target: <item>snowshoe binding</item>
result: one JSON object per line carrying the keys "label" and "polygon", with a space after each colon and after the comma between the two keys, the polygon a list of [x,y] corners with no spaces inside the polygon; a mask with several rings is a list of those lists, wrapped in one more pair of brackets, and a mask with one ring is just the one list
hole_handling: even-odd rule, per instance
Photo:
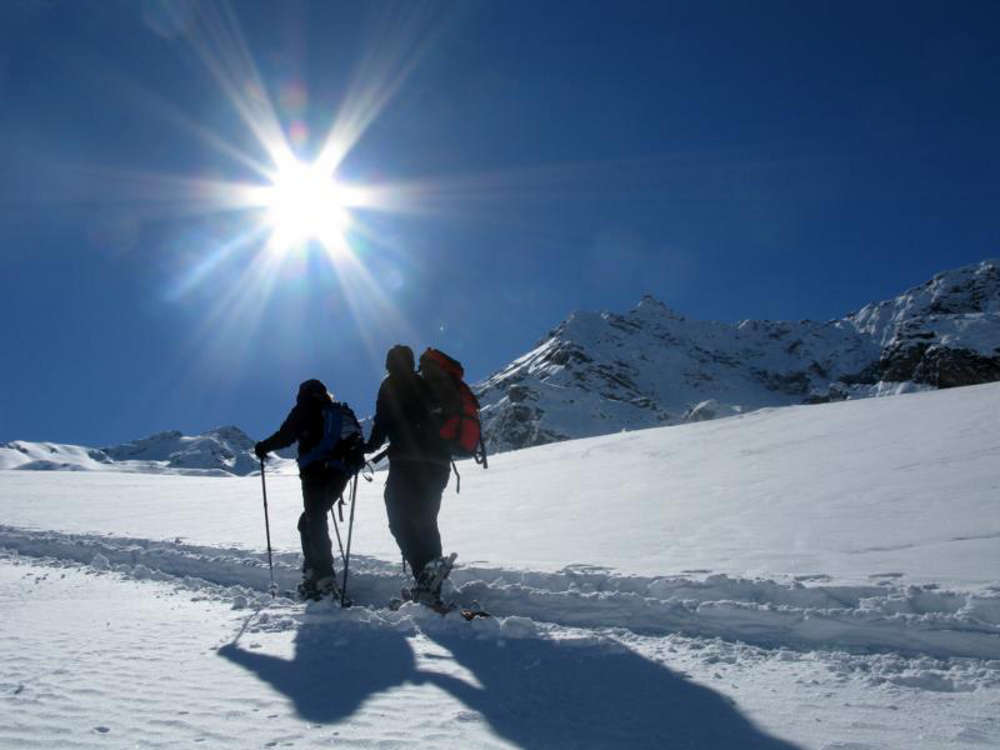
{"label": "snowshoe binding", "polygon": [[417,578],[416,584],[411,588],[403,588],[400,597],[391,601],[389,607],[397,610],[404,602],[412,601],[422,604],[441,614],[446,614],[456,608],[456,604],[444,602],[441,597],[441,586],[452,570],[457,554],[453,553],[448,556],[435,559],[428,563]]}
{"label": "snowshoe binding", "polygon": [[297,589],[297,593],[299,598],[304,601],[318,601],[328,597],[342,603],[343,595],[333,576],[326,576],[318,579],[307,578],[300,583]]}
{"label": "snowshoe binding", "polygon": [[452,570],[457,554],[453,553],[446,557],[439,557],[427,563],[417,578],[416,584],[411,591],[413,600],[429,606],[435,607],[441,604],[441,589],[443,583]]}
{"label": "snowshoe binding", "polygon": [[478,602],[474,601],[471,606],[459,608],[459,612],[466,621],[471,621],[478,618],[487,618],[491,617],[490,613],[481,608]]}

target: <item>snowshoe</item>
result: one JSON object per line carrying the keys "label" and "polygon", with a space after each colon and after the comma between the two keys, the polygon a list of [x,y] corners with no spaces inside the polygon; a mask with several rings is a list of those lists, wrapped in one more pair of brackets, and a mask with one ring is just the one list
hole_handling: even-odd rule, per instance
{"label": "snowshoe", "polygon": [[486,618],[491,617],[490,613],[482,609],[478,601],[473,601],[471,605],[472,606],[459,608],[459,612],[466,621],[471,621],[478,618]]}
{"label": "snowshoe", "polygon": [[343,595],[333,576],[327,576],[316,580],[309,578],[300,583],[297,589],[297,593],[299,598],[304,601],[317,601],[328,598],[343,602]]}
{"label": "snowshoe", "polygon": [[486,618],[491,617],[490,613],[477,607],[475,608],[464,608],[460,609],[460,613],[466,621],[471,621],[478,618]]}
{"label": "snowshoe", "polygon": [[427,598],[440,599],[441,586],[453,568],[457,553],[452,553],[448,556],[436,558],[425,565],[417,580],[417,585],[413,588],[414,598],[429,599]]}
{"label": "snowshoe", "polygon": [[[467,622],[475,619],[491,617],[490,613],[481,608],[477,601],[473,601],[469,607],[461,607],[455,602],[447,603],[439,598],[432,600],[419,602],[445,616],[456,609]],[[413,589],[405,587],[400,591],[400,596],[392,599],[388,604],[389,609],[396,611],[406,602],[414,601]]]}
{"label": "snowshoe", "polygon": [[445,603],[439,596],[435,596],[430,592],[425,590],[418,586],[411,587],[402,587],[399,597],[394,597],[388,604],[389,609],[394,611],[399,609],[404,604],[410,602],[414,602],[422,604],[442,614],[452,611],[456,605]]}
{"label": "snowshoe", "polygon": [[394,611],[398,610],[404,603],[412,600],[410,587],[403,587],[400,592],[400,596],[391,598],[388,604],[388,608]]}
{"label": "snowshoe", "polygon": [[404,587],[401,591],[400,596],[391,600],[388,605],[390,609],[397,610],[406,602],[413,601],[424,605],[441,614],[446,614],[456,609],[457,604],[444,602],[441,597],[441,586],[452,570],[457,553],[453,553],[448,556],[438,558],[427,563],[418,577],[415,585],[410,588]]}
{"label": "snowshoe", "polygon": [[451,571],[457,554],[453,553],[447,557],[441,557],[427,563],[417,578],[416,584],[409,592],[410,600],[422,604],[443,614],[455,607],[442,601],[441,594],[441,586]]}
{"label": "snowshoe", "polygon": [[412,589],[410,593],[411,600],[427,607],[441,614],[446,614],[456,608],[453,603],[447,603],[442,600],[439,594],[418,586]]}

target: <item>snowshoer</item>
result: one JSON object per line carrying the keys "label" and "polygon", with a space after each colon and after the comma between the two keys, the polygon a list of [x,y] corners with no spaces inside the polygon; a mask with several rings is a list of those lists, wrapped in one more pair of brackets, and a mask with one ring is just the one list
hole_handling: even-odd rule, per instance
{"label": "snowshoer", "polygon": [[376,452],[388,438],[389,469],[384,494],[389,528],[414,576],[415,585],[410,593],[415,601],[432,605],[440,604],[441,584],[450,571],[455,556],[442,557],[442,545],[437,521],[443,492],[450,476],[450,452],[438,434],[437,425],[432,415],[432,395],[427,384],[416,372],[413,351],[406,345],[396,345],[389,349],[385,362],[387,374],[379,389],[371,434],[365,448],[366,453]]}
{"label": "snowshoer", "polygon": [[254,452],[262,461],[268,452],[286,447],[298,440],[298,457],[304,509],[298,522],[303,558],[303,579],[298,591],[302,597],[317,599],[327,594],[340,598],[340,593],[335,581],[331,543],[326,516],[344,491],[349,480],[363,464],[363,438],[360,427],[352,411],[346,404],[335,402],[320,379],[310,379],[300,384],[296,403],[279,429],[269,437],[255,444]]}

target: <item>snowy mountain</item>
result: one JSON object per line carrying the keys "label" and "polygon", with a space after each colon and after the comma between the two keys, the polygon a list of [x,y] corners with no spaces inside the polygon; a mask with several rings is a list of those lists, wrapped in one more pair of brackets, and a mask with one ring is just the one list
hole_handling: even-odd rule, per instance
{"label": "snowy mountain", "polygon": [[493,452],[612,432],[710,419],[775,406],[816,403],[982,383],[1000,380],[1000,261],[991,260],[942,273],[891,300],[871,304],[839,320],[784,322],[747,320],[734,324],[689,320],[648,295],[627,314],[576,312],[555,328],[529,352],[475,387],[480,398],[488,446]]}
{"label": "snowy mountain", "polygon": [[[233,425],[213,429],[197,436],[186,436],[177,431],[162,432],[146,438],[111,447],[95,448],[63,444],[16,441],[0,444],[0,469],[98,471],[113,471],[227,476],[249,474],[258,469],[259,464],[253,453],[254,440]],[[279,458],[274,468],[286,462]]]}
{"label": "snowy mountain", "polygon": [[[819,403],[1000,381],[1000,260],[989,260],[943,273],[893,299],[869,305],[839,320],[787,322],[745,320],[737,324],[689,320],[648,295],[626,314],[577,312],[553,329],[534,349],[477,385],[488,448],[496,452],[627,430],[708,420],[768,407]],[[21,441],[0,444],[0,469],[113,471],[184,474],[245,475],[258,469],[252,439],[232,425],[190,437],[173,430],[116,446],[102,448]],[[268,464],[275,473],[295,473],[292,448]]]}
{"label": "snowy mountain", "polygon": [[[440,517],[444,549],[460,554],[445,593],[463,604],[477,602],[494,616],[469,622],[409,604],[394,612],[385,605],[405,581],[382,505],[385,472],[359,482],[348,587],[354,607],[271,597],[260,479],[106,473],[0,472],[0,603],[5,623],[0,645],[0,748],[268,747],[569,748],[663,748],[803,750],[1000,748],[1000,390],[1000,383],[906,395],[758,411],[732,418],[562,442],[496,456],[487,472],[464,468],[461,495],[447,488]],[[298,478],[267,475],[275,580],[284,590],[300,578]]]}

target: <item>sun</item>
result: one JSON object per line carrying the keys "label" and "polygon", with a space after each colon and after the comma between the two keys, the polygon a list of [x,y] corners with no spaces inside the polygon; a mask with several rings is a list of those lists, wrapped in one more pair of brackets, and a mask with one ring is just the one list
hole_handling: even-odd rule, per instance
{"label": "sun", "polygon": [[263,202],[266,212],[265,221],[271,231],[269,245],[272,251],[281,254],[313,240],[319,241],[329,252],[338,253],[347,251],[346,233],[352,223],[347,207],[349,191],[332,176],[313,164],[296,161],[283,166],[274,174],[271,184],[264,191]]}

